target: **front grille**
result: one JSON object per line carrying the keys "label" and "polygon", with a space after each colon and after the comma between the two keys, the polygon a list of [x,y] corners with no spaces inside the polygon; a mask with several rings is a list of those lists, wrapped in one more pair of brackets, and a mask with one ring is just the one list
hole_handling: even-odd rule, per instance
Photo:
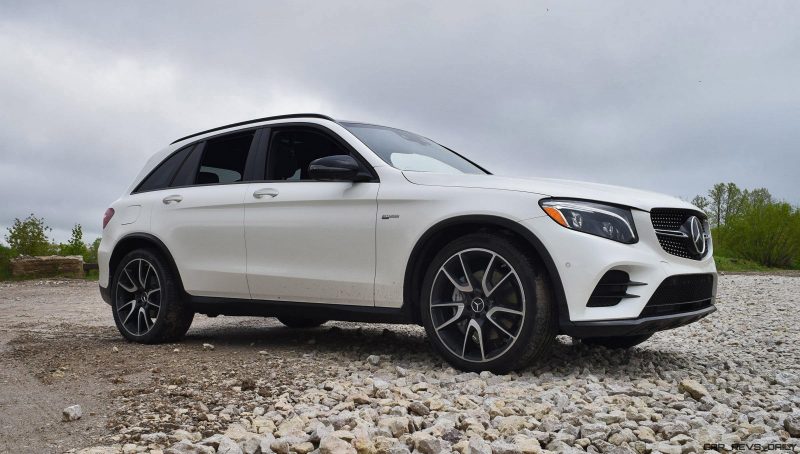
{"label": "front grille", "polygon": [[[705,214],[692,210],[665,208],[656,208],[651,210],[651,221],[658,240],[663,249],[669,254],[684,258],[690,259],[699,260],[705,256],[710,248],[710,236],[706,241],[706,253],[698,255],[693,251],[690,238],[677,236],[689,217],[696,216],[702,220],[705,232],[709,232]],[[673,234],[667,233],[663,233],[667,230]]]}
{"label": "front grille", "polygon": [[610,270],[603,275],[590,297],[586,307],[609,307],[620,303],[623,298],[638,298],[638,295],[628,293],[628,288],[632,286],[647,285],[643,283],[630,281],[628,273],[621,270]]}
{"label": "front grille", "polygon": [[713,296],[714,278],[712,274],[687,274],[668,277],[659,286],[641,313],[640,318],[656,316],[671,315],[694,311],[706,308],[713,304]]}

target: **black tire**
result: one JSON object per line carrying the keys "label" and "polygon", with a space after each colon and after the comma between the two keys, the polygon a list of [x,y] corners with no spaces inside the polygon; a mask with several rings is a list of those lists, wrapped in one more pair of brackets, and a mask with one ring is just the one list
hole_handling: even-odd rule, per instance
{"label": "black tire", "polygon": [[[557,332],[556,313],[548,278],[536,260],[523,253],[525,247],[514,239],[490,233],[476,233],[464,236],[449,243],[438,252],[428,267],[424,278],[420,300],[421,317],[431,345],[453,367],[466,371],[491,371],[495,373],[504,373],[525,367],[549,353]],[[447,269],[457,257],[461,261],[464,277],[469,273],[474,281],[473,294],[459,290]],[[444,339],[452,346],[462,333],[464,345],[476,344],[478,348],[475,359],[469,358],[465,346],[459,354],[446,345]],[[446,305],[456,305],[456,299],[461,299],[465,304],[442,316],[440,311]],[[512,303],[523,314],[509,315],[504,319],[500,317]],[[491,258],[483,271],[478,268],[488,252]],[[519,277],[509,283],[510,278],[494,278],[506,274]],[[453,303],[445,301],[451,287]],[[453,320],[468,312],[467,318],[453,323]],[[503,296],[503,292],[513,297],[513,301]],[[487,339],[488,349],[484,342],[484,335]],[[483,281],[488,274],[489,283]],[[507,330],[501,333],[501,326]],[[436,300],[431,309],[432,300]]]}
{"label": "black tire", "polygon": [[607,337],[584,338],[580,339],[583,344],[594,347],[601,346],[610,349],[628,349],[644,342],[651,338],[653,334],[644,334],[646,335]]}
{"label": "black tire", "polygon": [[292,317],[278,317],[278,320],[284,325],[290,328],[300,329],[305,328],[312,328],[320,326],[328,321],[327,320],[321,319],[312,318]]}
{"label": "black tire", "polygon": [[[176,341],[182,338],[188,330],[195,314],[183,299],[178,280],[170,265],[159,253],[146,249],[136,249],[123,257],[116,269],[111,284],[112,310],[116,326],[122,335],[128,340],[140,343],[151,344]],[[134,276],[130,271],[146,264],[152,265],[147,272]],[[143,323],[148,330],[134,329],[130,318],[135,311],[139,328]],[[147,298],[141,299],[142,289],[150,289]],[[134,285],[138,291],[131,292],[125,289],[133,289]],[[155,284],[159,285],[159,290],[154,292]],[[155,314],[148,324],[145,320]],[[141,274],[145,274],[143,284]],[[144,310],[145,314],[141,314],[139,310]],[[157,313],[155,308],[156,302],[158,306]]]}

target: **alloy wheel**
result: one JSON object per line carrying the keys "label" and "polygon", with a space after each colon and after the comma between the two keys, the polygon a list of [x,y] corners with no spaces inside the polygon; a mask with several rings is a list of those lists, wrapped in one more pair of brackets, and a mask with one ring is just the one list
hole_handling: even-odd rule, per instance
{"label": "alloy wheel", "polygon": [[149,332],[155,324],[159,315],[161,307],[161,284],[156,269],[152,263],[142,258],[135,258],[127,263],[123,268],[118,278],[116,296],[116,310],[122,327],[130,334],[136,336],[141,336]]}
{"label": "alloy wheel", "polygon": [[500,255],[487,249],[469,248],[454,254],[439,268],[433,282],[429,302],[431,321],[437,336],[443,345],[453,354],[466,361],[475,362],[487,362],[501,356],[511,348],[519,337],[526,315],[525,295],[520,277],[508,261]]}

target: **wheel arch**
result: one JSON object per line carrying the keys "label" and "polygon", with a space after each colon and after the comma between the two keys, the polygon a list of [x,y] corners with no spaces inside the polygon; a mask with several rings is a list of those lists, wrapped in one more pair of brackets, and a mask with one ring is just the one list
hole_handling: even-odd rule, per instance
{"label": "wheel arch", "polygon": [[490,231],[519,240],[526,246],[526,253],[538,260],[543,267],[551,286],[560,325],[569,321],[569,313],[562,282],[555,263],[547,249],[535,234],[519,223],[510,219],[491,215],[463,215],[443,220],[429,228],[419,239],[412,250],[407,263],[404,278],[403,297],[408,314],[416,323],[420,323],[419,307],[426,264],[431,260],[441,247],[456,238],[474,232]]}
{"label": "wheel arch", "polygon": [[130,252],[137,249],[148,249],[153,250],[161,254],[166,260],[179,284],[181,294],[186,295],[180,274],[175,261],[171,253],[165,244],[158,238],[151,234],[139,232],[137,233],[130,233],[122,237],[115,245],[109,260],[109,290],[111,287],[111,282],[116,272],[116,268],[119,264],[124,256]]}

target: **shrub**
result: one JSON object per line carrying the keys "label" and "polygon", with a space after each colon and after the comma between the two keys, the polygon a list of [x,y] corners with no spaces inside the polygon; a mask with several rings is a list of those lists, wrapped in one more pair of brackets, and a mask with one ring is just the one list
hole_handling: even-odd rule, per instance
{"label": "shrub", "polygon": [[64,256],[73,255],[85,256],[87,252],[87,246],[83,241],[82,228],[80,224],[75,224],[72,230],[71,237],[67,243],[60,245],[59,250],[59,254]]}
{"label": "shrub", "polygon": [[84,263],[98,263],[98,251],[101,239],[102,238],[96,238],[92,244],[86,250],[84,254]]}
{"label": "shrub", "polygon": [[0,280],[8,279],[11,277],[10,260],[11,256],[11,252],[10,248],[0,245]]}
{"label": "shrub", "polygon": [[10,247],[12,257],[23,255],[38,256],[52,254],[53,248],[47,236],[47,232],[51,231],[50,227],[46,226],[43,218],[38,218],[32,214],[23,220],[16,218],[11,228],[7,228],[8,232],[5,238]]}
{"label": "shrub", "polygon": [[751,260],[765,266],[787,268],[791,267],[800,260],[800,210],[794,208],[788,203],[766,202],[747,204],[737,216],[726,220],[725,224],[714,230],[715,242],[718,251],[732,256]]}

